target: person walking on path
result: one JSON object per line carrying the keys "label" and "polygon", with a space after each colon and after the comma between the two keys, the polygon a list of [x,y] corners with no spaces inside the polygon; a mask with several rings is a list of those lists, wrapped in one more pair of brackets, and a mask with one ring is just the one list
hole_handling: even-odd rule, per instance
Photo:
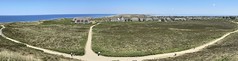
{"label": "person walking on path", "polygon": [[71,57],[73,57],[73,53],[70,53]]}
{"label": "person walking on path", "polygon": [[98,56],[100,56],[100,52],[98,52]]}

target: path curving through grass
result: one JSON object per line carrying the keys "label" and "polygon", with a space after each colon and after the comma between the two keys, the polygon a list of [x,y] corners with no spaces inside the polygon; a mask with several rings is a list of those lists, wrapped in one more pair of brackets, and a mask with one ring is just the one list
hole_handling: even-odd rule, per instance
{"label": "path curving through grass", "polygon": [[[157,59],[164,58],[173,57],[179,56],[184,54],[189,53],[197,52],[207,47],[208,46],[212,45],[219,41],[220,41],[225,38],[231,34],[238,32],[238,30],[237,30],[230,32],[229,32],[225,34],[221,37],[217,38],[210,42],[202,45],[195,48],[190,49],[182,51],[176,52],[167,53],[161,54],[153,55],[138,57],[111,57],[101,56],[97,56],[97,55],[92,49],[92,32],[93,34],[92,30],[94,26],[97,26],[95,25],[91,26],[88,34],[88,38],[85,48],[85,55],[83,56],[72,56],[69,54],[59,52],[46,49],[37,47],[24,43],[18,41],[8,37],[3,34],[2,33],[2,29],[6,28],[5,27],[4,25],[0,25],[3,27],[0,30],[0,35],[7,39],[17,43],[19,43],[27,45],[27,47],[43,51],[46,53],[58,55],[62,55],[62,56],[71,58],[83,60],[88,61],[111,61],[115,60],[122,61],[131,61],[135,60],[140,61],[147,59]],[[176,56],[175,55],[176,53]]]}

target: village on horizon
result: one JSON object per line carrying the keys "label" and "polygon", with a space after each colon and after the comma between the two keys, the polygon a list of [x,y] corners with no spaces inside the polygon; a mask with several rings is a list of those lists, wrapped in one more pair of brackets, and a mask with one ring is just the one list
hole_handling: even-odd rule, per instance
{"label": "village on horizon", "polygon": [[238,19],[238,16],[155,16],[143,14],[119,14],[121,15],[117,15],[102,17],[98,18],[86,17],[77,17],[73,18],[72,22],[73,21],[75,23],[82,23],[86,24],[87,23],[102,22],[102,21],[105,22],[130,22],[135,21],[139,22],[150,21],[167,22],[176,21],[180,21],[195,20],[207,20],[211,19],[209,20],[214,19],[212,20],[216,19],[231,20],[233,20]]}

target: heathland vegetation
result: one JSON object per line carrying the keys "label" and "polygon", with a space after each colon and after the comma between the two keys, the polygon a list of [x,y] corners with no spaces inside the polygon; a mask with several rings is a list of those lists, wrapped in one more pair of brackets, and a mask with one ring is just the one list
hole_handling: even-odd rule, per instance
{"label": "heathland vegetation", "polygon": [[6,27],[3,31],[4,34],[9,37],[22,42],[35,46],[53,50],[66,53],[73,53],[77,55],[82,55],[84,54],[84,50],[85,44],[87,40],[87,36],[89,28],[92,25],[90,24],[74,24],[71,19],[58,19],[56,20],[45,21],[35,22],[15,23],[10,23],[5,25]]}
{"label": "heathland vegetation", "polygon": [[158,59],[144,60],[147,61],[237,61],[238,59],[238,40],[237,36],[238,38],[238,33],[233,33],[235,34],[232,34],[226,38],[216,44],[209,47],[201,51],[194,53],[187,54],[180,56],[172,58]]}
{"label": "heathland vegetation", "polygon": [[18,44],[6,39],[0,36],[0,61],[80,61],[78,60],[71,59],[69,58],[65,58],[61,56],[58,56],[44,53],[43,51],[36,50],[29,48],[28,49],[25,45],[21,44]]}
{"label": "heathland vegetation", "polygon": [[197,21],[185,21],[165,22],[106,22],[102,23],[94,28],[93,31],[94,32],[93,37],[92,45],[95,52],[99,52],[100,51],[102,55],[109,56],[137,56],[152,55],[156,54],[172,52],[179,51],[192,48],[203,44],[211,41],[216,38],[220,37],[224,34],[231,31],[235,30],[238,26],[236,24],[229,21],[217,20],[201,20]]}

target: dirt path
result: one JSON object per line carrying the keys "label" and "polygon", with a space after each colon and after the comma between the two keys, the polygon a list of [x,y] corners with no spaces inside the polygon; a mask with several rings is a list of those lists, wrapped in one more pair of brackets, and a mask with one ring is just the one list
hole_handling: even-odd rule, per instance
{"label": "dirt path", "polygon": [[[88,34],[88,38],[85,48],[85,55],[83,56],[73,56],[72,58],[70,54],[68,54],[59,52],[50,50],[37,47],[26,44],[10,38],[5,36],[5,35],[2,34],[2,29],[6,28],[2,25],[3,28],[1,28],[0,33],[0,35],[7,39],[17,43],[21,43],[27,45],[27,47],[29,47],[35,49],[44,51],[46,53],[59,55],[63,55],[62,56],[71,58],[84,60],[87,61],[110,61],[114,60],[123,61],[141,61],[145,59],[157,59],[164,58],[173,57],[180,56],[187,53],[191,53],[199,51],[206,47],[214,44],[219,41],[220,41],[226,37],[233,33],[238,32],[238,30],[230,32],[227,33],[222,36],[222,37],[215,39],[212,41],[203,45],[199,46],[198,47],[186,50],[177,52],[168,53],[153,55],[144,56],[140,57],[113,57],[97,56],[97,54],[93,51],[92,50],[92,32],[93,34],[92,29],[93,27],[97,25],[95,25],[91,26]],[[173,55],[177,54],[176,55],[176,56]]]}
{"label": "dirt path", "polygon": [[[2,31],[5,27],[4,25],[0,25],[3,27],[0,29],[0,35],[5,38],[16,43],[18,43],[23,44],[30,48],[32,48],[38,50],[44,51],[46,53],[58,55],[61,55],[65,57],[71,58],[71,55],[69,54],[59,52],[46,49],[38,47],[37,47],[24,43],[21,42],[8,37],[3,34]],[[74,58],[77,59],[81,59],[79,58]],[[79,57],[81,56],[76,56]]]}

